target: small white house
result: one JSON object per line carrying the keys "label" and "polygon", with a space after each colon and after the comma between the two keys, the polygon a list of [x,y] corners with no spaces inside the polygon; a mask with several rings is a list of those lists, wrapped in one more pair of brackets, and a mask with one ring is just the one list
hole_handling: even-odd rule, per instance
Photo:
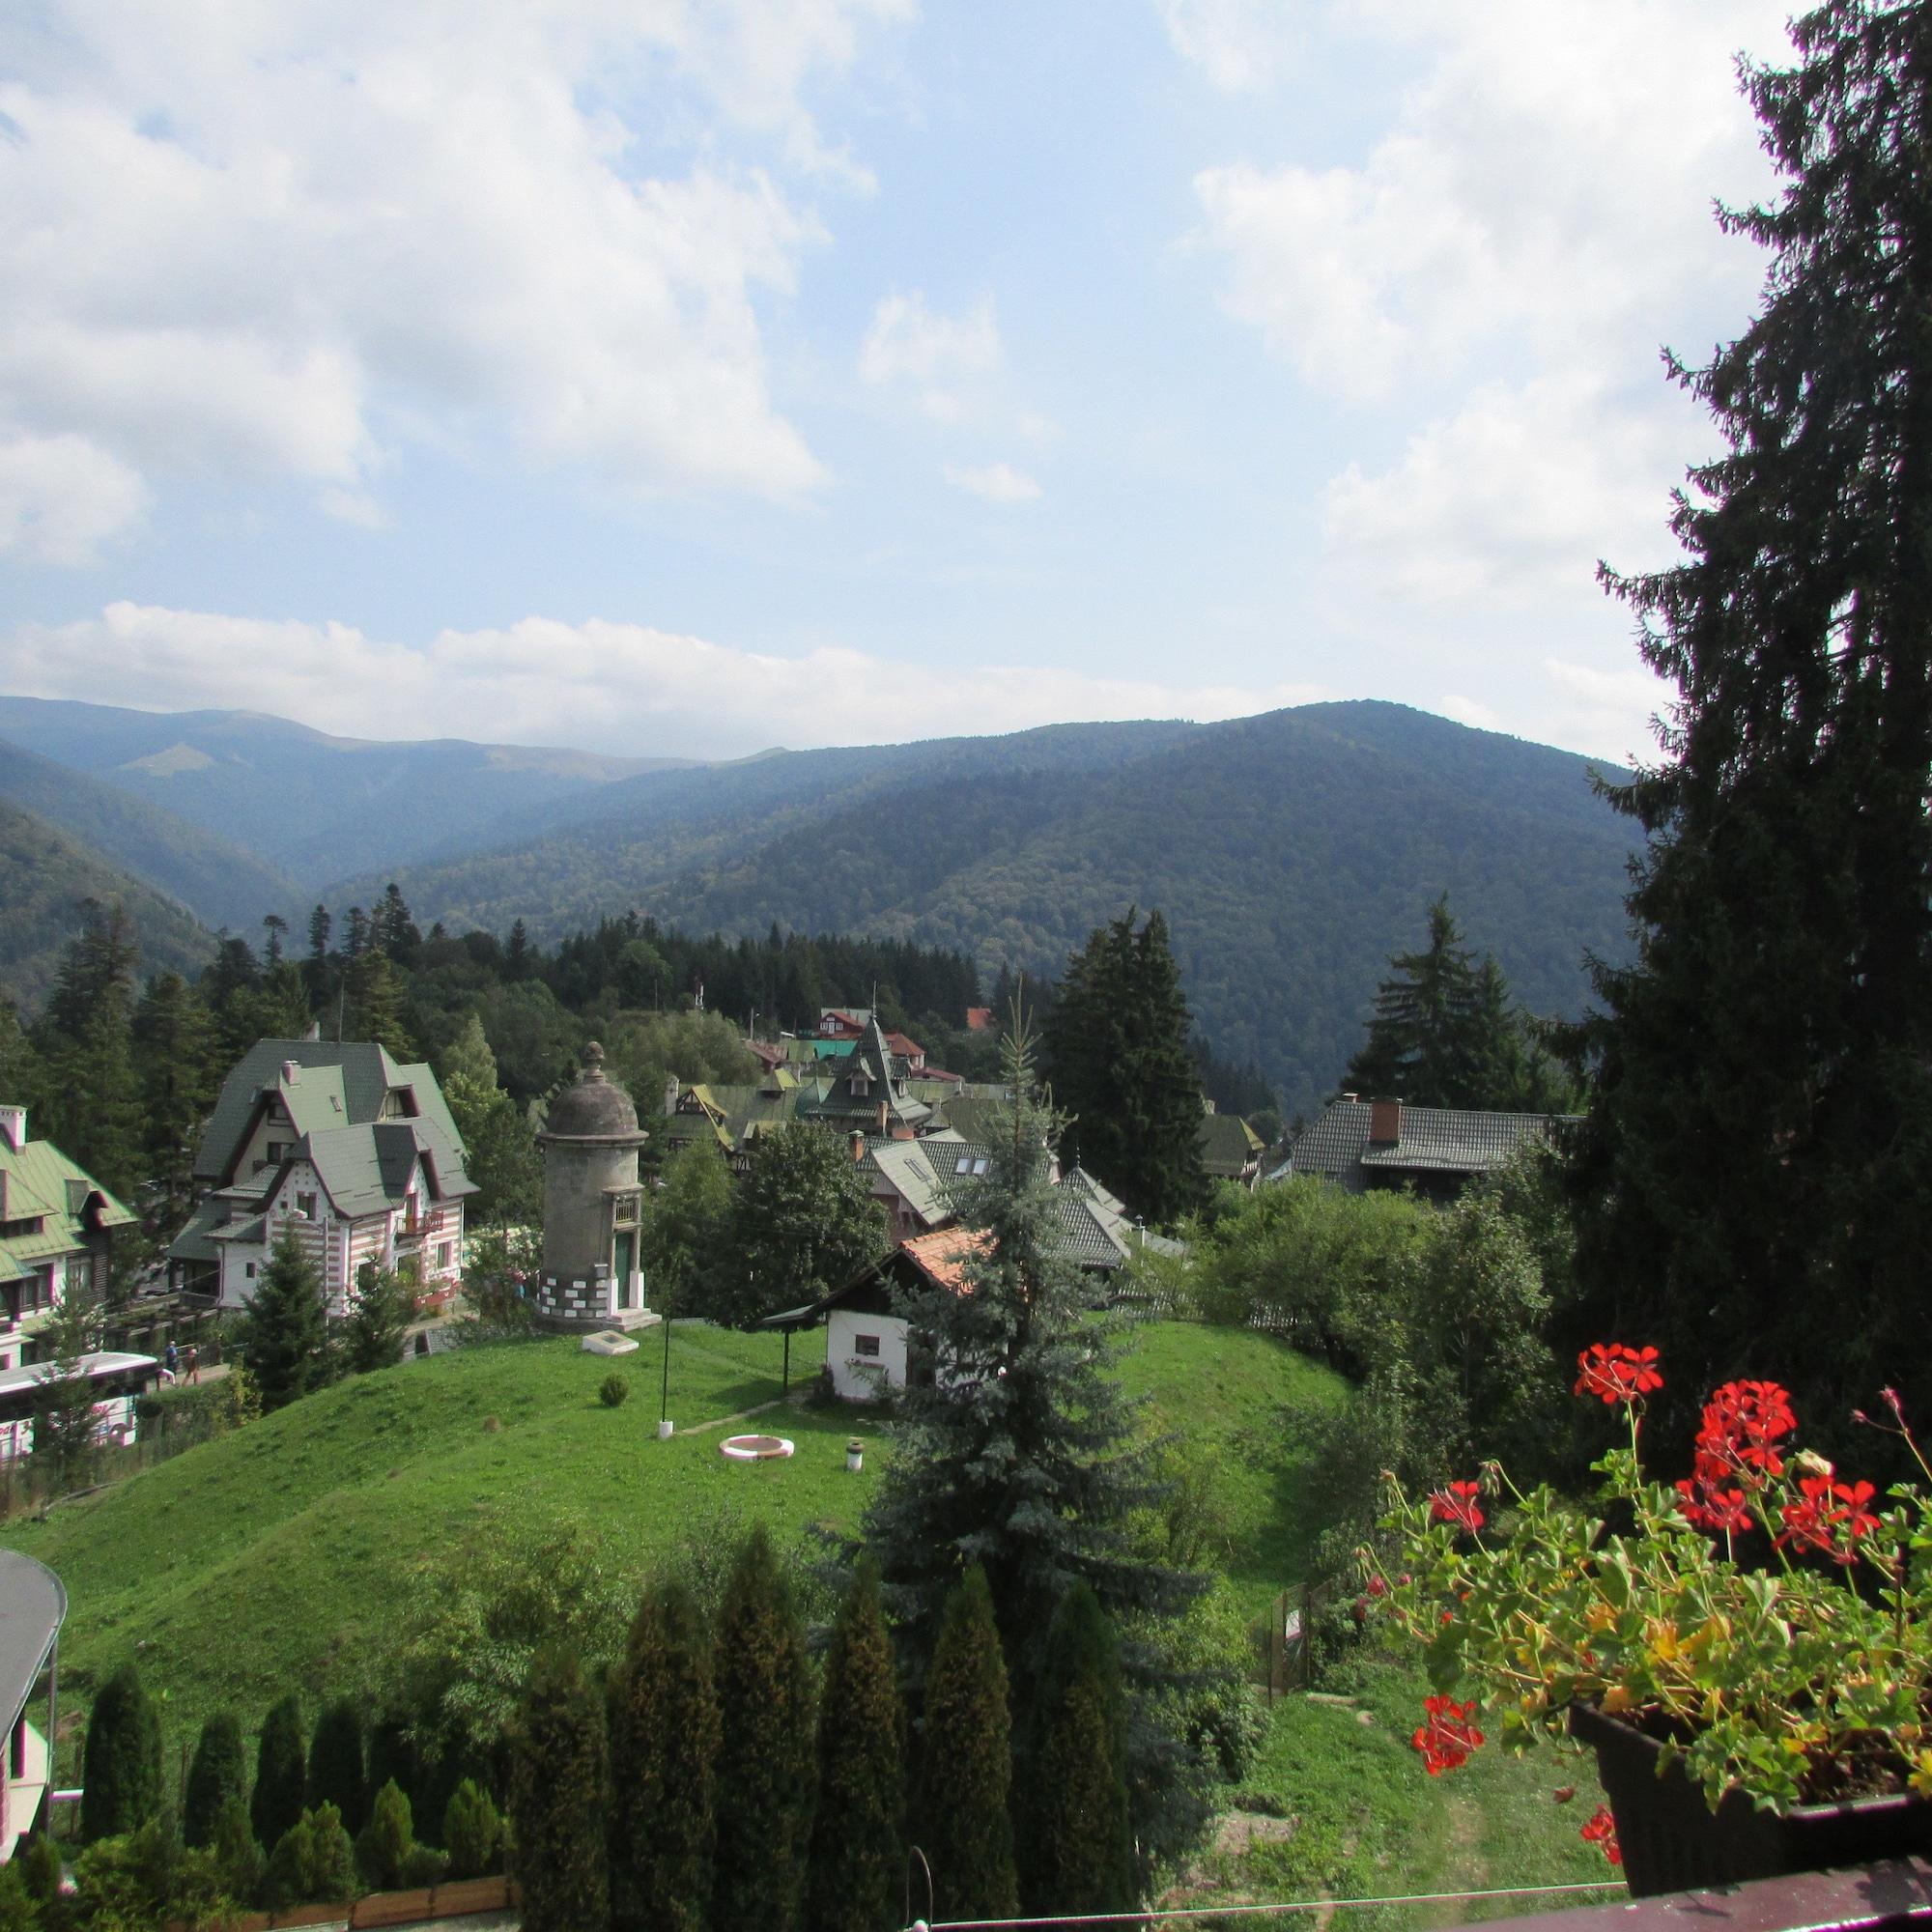
{"label": "small white house", "polygon": [[908,1321],[894,1310],[904,1298],[941,1288],[955,1293],[967,1293],[965,1261],[984,1236],[957,1227],[900,1240],[890,1253],[816,1303],[767,1318],[764,1326],[790,1330],[813,1326],[822,1319],[827,1325],[827,1365],[836,1394],[847,1401],[872,1401],[906,1384],[908,1374]]}

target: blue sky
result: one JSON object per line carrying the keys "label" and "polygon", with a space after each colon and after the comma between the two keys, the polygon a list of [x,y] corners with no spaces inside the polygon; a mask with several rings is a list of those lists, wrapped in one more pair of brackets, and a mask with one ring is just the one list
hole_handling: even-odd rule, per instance
{"label": "blue sky", "polygon": [[246,705],[360,737],[462,736],[690,755],[1004,729],[1075,717],[1227,716],[1325,696],[1384,696],[1602,756],[1643,752],[1654,690],[1593,567],[1667,561],[1667,493],[1713,432],[1660,375],[1660,342],[1695,354],[1746,322],[1762,267],[1709,213],[1768,186],[1730,56],[1783,57],[1782,7],[1743,0],[486,0],[403,8],[345,0],[44,0],[0,29],[0,689],[153,706]]}

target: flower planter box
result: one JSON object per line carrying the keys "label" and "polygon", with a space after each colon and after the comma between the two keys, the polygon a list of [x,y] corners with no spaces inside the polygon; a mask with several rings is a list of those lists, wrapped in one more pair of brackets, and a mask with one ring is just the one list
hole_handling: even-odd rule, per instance
{"label": "flower planter box", "polygon": [[1573,1737],[1595,1747],[1601,1780],[1614,1816],[1625,1877],[1635,1897],[1732,1884],[1916,1854],[1932,1856],[1932,1802],[1906,1795],[1877,1797],[1841,1804],[1794,1807],[1782,1815],[1756,1806],[1746,1793],[1732,1789],[1715,1813],[1678,1761],[1659,1775],[1660,1744],[1648,1735],[1589,1706],[1573,1705],[1568,1716]]}

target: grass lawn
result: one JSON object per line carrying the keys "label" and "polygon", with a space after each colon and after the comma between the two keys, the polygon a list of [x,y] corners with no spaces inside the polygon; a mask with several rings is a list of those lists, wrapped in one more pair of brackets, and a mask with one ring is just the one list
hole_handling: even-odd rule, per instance
{"label": "grass lawn", "polygon": [[[470,1542],[515,1531],[573,1531],[609,1566],[644,1577],[656,1553],[694,1534],[720,1535],[722,1519],[763,1520],[781,1544],[818,1522],[853,1527],[888,1452],[879,1423],[850,1410],[791,1406],[744,1424],[793,1437],[797,1454],[785,1462],[739,1465],[717,1454],[724,1429],[656,1440],[661,1352],[653,1333],[634,1355],[589,1356],[569,1340],[461,1350],[350,1380],[52,1514],[0,1528],[0,1541],[40,1557],[64,1577],[71,1605],[62,1645],[63,1681],[83,1695],[131,1651],[168,1705],[177,1737],[226,1705],[249,1723],[292,1687],[316,1697],[377,1688],[398,1609],[420,1577]],[[1282,1405],[1340,1388],[1337,1379],[1265,1336],[1155,1322],[1139,1329],[1122,1376],[1151,1400],[1157,1425],[1185,1427],[1225,1460],[1227,1532],[1259,1604],[1293,1578],[1293,1478],[1294,1451],[1276,1422]],[[779,1398],[782,1339],[685,1324],[673,1330],[669,1412],[683,1429]],[[793,1338],[792,1383],[809,1381],[822,1363],[823,1332]],[[630,1401],[607,1409],[596,1389],[613,1368],[634,1382]],[[856,1434],[875,1445],[858,1475],[844,1469],[845,1443]]]}
{"label": "grass lawn", "polygon": [[[1590,1755],[1568,1747],[1536,1748],[1518,1758],[1488,1745],[1460,1769],[1432,1779],[1410,1743],[1427,1687],[1419,1670],[1375,1662],[1340,1679],[1350,1703],[1290,1696],[1277,1700],[1265,1748],[1232,1803],[1245,1811],[1281,1811],[1295,1821],[1288,1836],[1208,1853],[1196,1877],[1207,1897],[1218,1901],[1406,1896],[1429,1892],[1593,1882],[1612,1877],[1600,1851],[1580,1840],[1579,1829],[1603,1800]],[[1469,1922],[1593,1901],[1591,1893],[1555,1897],[1378,1908],[1348,1913],[1346,1923],[1409,1927]],[[1574,1796],[1560,1804],[1552,1794],[1574,1786]]]}

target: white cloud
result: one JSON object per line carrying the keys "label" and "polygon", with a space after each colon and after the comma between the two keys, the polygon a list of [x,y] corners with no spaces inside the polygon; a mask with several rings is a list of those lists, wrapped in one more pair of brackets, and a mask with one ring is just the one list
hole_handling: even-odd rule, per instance
{"label": "white cloud", "polygon": [[1585,377],[1566,376],[1477,388],[1454,413],[1418,429],[1393,466],[1374,475],[1352,464],[1328,484],[1321,507],[1324,545],[1375,595],[1414,606],[1517,609],[1572,596],[1597,599],[1595,566],[1605,556],[1623,567],[1671,561],[1665,491],[1679,411],[1622,407]]}
{"label": "white cloud", "polygon": [[1359,166],[1324,169],[1238,162],[1203,169],[1194,181],[1204,222],[1194,243],[1224,260],[1223,305],[1306,379],[1375,400],[1507,343],[1538,359],[1590,361],[1648,349],[1663,320],[1701,293],[1733,313],[1758,273],[1748,250],[1718,242],[1709,196],[1756,192],[1766,179],[1751,119],[1736,91],[1729,57],[1742,42],[1767,53],[1783,50],[1781,0],[1719,0],[1690,11],[1665,0],[1499,0],[1475,8],[1386,0],[1364,16],[1424,53],[1426,76],[1402,96],[1394,120]]}
{"label": "white cloud", "polygon": [[1491,706],[1464,696],[1450,694],[1439,699],[1435,709],[1442,715],[1476,729],[1498,732],[1506,727],[1499,713]]}
{"label": "white cloud", "polygon": [[1263,92],[1274,85],[1288,67],[1305,23],[1296,11],[1280,0],[1158,0],[1160,14],[1176,51],[1201,68],[1214,87],[1228,93]]}
{"label": "white cloud", "polygon": [[924,386],[957,377],[986,374],[1000,366],[1001,344],[991,298],[983,297],[963,316],[950,317],[931,311],[922,291],[915,290],[909,295],[892,294],[878,302],[861,349],[858,368],[865,381],[877,384],[906,378]]}
{"label": "white cloud", "polygon": [[1661,755],[1651,724],[1653,717],[1667,717],[1676,693],[1640,665],[1610,670],[1571,661],[1544,658],[1542,668],[1554,693],[1540,723],[1545,741],[1572,746],[1618,763],[1656,763]]}
{"label": "white cloud", "polygon": [[978,467],[946,464],[943,470],[946,480],[956,487],[997,504],[1014,504],[1037,499],[1042,494],[1042,486],[1033,477],[1002,461],[985,466]]}
{"label": "white cloud", "polygon": [[124,534],[139,522],[147,507],[148,491],[135,470],[79,436],[71,434],[0,436],[0,555],[11,554],[30,561],[66,567],[92,562],[103,541]]}
{"label": "white cloud", "polygon": [[116,603],[94,618],[59,625],[21,624],[0,638],[0,687],[26,696],[96,698],[110,690],[119,703],[160,710],[228,705],[298,718],[315,727],[366,738],[383,722],[435,717],[438,730],[486,740],[729,756],[778,742],[800,746],[903,741],[931,735],[1009,731],[1069,719],[1225,718],[1337,695],[1314,684],[1167,684],[1030,666],[945,663],[927,667],[828,646],[793,658],[751,652],[641,625],[528,618],[507,627],[441,633],[422,646],[377,639],[349,625],[268,620]]}
{"label": "white cloud", "polygon": [[[356,0],[156,10],[137,0],[65,0],[0,87],[0,417],[41,444],[75,437],[126,473],[304,478],[340,509],[408,422],[458,442],[508,433],[529,454],[643,492],[730,490],[783,497],[817,485],[824,470],[771,397],[757,307],[763,292],[789,292],[800,257],[822,234],[760,155],[775,142],[779,165],[854,173],[822,147],[800,95],[814,74],[849,65],[864,30],[906,11],[910,0],[483,0],[455,12]],[[699,150],[678,140],[680,99],[696,94],[712,109]]]}

